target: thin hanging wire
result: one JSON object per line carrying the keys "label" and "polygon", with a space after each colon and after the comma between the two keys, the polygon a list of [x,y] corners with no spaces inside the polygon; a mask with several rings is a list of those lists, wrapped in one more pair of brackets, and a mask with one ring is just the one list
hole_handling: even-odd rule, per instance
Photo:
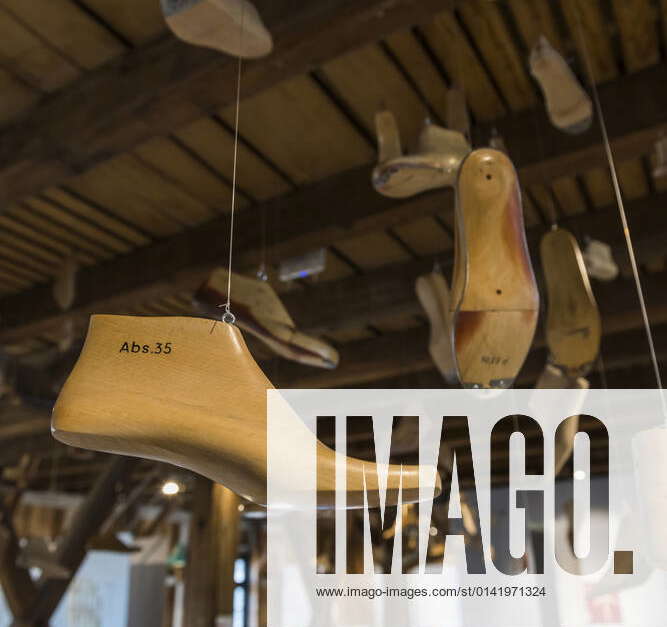
{"label": "thin hanging wire", "polygon": [[227,299],[224,307],[225,311],[222,317],[222,321],[231,324],[235,323],[235,317],[231,310],[231,286],[233,251],[234,226],[237,184],[237,175],[239,132],[240,99],[241,89],[242,65],[243,52],[244,32],[245,5],[242,5],[240,26],[238,66],[237,74],[234,134],[233,163],[232,188],[231,195],[231,210],[230,221],[229,244],[228,270],[227,293]]}
{"label": "thin hanging wire", "polygon": [[664,415],[667,420],[667,409],[663,393],[662,378],[655,348],[652,331],[649,320],[633,244],[616,169],[615,162],[602,109],[592,64],[583,31],[579,10],[576,10],[577,27],[587,71],[592,90],[595,108],[599,121],[606,156],[611,174],[612,182],[622,225],[626,244],[629,256],[644,325],[648,341],[651,359],[658,389],[661,391],[660,396]]}

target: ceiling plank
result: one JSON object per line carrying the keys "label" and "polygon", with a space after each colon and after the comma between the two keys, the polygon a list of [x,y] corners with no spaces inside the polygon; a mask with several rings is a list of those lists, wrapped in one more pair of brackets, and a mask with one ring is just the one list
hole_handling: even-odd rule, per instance
{"label": "ceiling plank", "polygon": [[504,114],[506,109],[489,76],[471,45],[453,11],[443,11],[430,23],[423,28],[424,36],[452,82],[463,88],[470,107],[477,119],[486,121],[494,119]]}
{"label": "ceiling plank", "polygon": [[582,69],[587,67],[586,60],[589,56],[596,82],[602,82],[610,80],[618,76],[618,70],[609,35],[603,14],[600,0],[561,0],[561,4],[571,35],[579,54]]}
{"label": "ceiling plank", "polygon": [[619,28],[621,41],[626,68],[632,72],[649,66],[658,62],[660,57],[656,10],[650,0],[613,0],[612,4],[617,23]]}
{"label": "ceiling plank", "polygon": [[[418,137],[428,115],[428,110],[420,99],[418,94],[405,79],[387,54],[376,44],[343,55],[322,66],[322,72],[326,80],[361,120],[369,136],[375,137],[375,116],[378,110],[387,109],[395,115],[404,147],[411,149],[416,146]],[[436,76],[437,81],[442,84],[442,80]]]}
{"label": "ceiling plank", "polygon": [[491,70],[505,100],[512,110],[521,110],[535,105],[537,100],[535,89],[529,78],[526,68],[526,60],[522,58],[506,24],[498,6],[485,0],[470,0],[461,4],[460,11],[467,26],[474,38],[487,65]]}
{"label": "ceiling plank", "polygon": [[[167,135],[171,130],[234,103],[236,59],[210,50],[184,44],[173,37],[166,37],[114,60],[100,69],[89,73],[31,111],[29,115],[3,131],[0,142],[0,199],[3,203],[40,191],[119,153],[127,151],[156,135]],[[406,26],[429,21],[436,12],[453,5],[453,0],[338,0],[320,0],[298,4],[290,0],[259,0],[256,4],[275,40],[274,52],[266,59],[246,62],[243,80],[243,95],[249,97],[292,77],[297,76],[353,48],[376,41]]]}

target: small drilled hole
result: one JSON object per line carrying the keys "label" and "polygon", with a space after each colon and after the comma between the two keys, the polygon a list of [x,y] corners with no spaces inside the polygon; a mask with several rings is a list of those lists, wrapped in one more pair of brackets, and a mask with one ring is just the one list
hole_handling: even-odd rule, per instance
{"label": "small drilled hole", "polygon": [[487,173],[486,178],[487,180],[491,180],[492,179],[492,175],[488,174]]}
{"label": "small drilled hole", "polygon": [[501,289],[497,289],[496,292],[496,294],[500,295],[502,294],[502,290]]}

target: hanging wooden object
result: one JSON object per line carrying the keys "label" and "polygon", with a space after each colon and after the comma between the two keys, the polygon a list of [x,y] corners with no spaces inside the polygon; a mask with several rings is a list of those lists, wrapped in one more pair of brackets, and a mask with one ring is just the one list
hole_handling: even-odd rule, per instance
{"label": "hanging wooden object", "polygon": [[667,176],[667,136],[661,133],[661,136],[655,141],[653,155],[653,163],[652,176],[657,179]]}
{"label": "hanging wooden object", "polygon": [[372,174],[372,181],[376,190],[383,195],[394,198],[406,198],[425,191],[454,185],[457,173],[462,160],[471,150],[464,134],[427,122],[420,134],[417,153],[403,156],[398,126],[392,113],[388,111],[382,111],[376,114],[376,130],[378,139],[379,161]]}
{"label": "hanging wooden object", "polygon": [[539,296],[526,241],[518,179],[512,163],[504,153],[491,149],[480,149],[472,152],[465,160],[460,168],[457,187],[455,254],[451,299],[455,353],[459,379],[464,387],[483,388],[505,388],[511,386],[525,359],[533,339],[538,317]]}
{"label": "hanging wooden object", "polygon": [[[311,366],[331,369],[337,367],[339,359],[338,351],[329,344],[321,340],[298,331],[294,322],[274,289],[265,281],[232,273],[231,291],[233,298],[233,308],[236,318],[236,324],[243,330],[258,338],[274,352],[284,358]],[[229,272],[223,268],[219,268],[212,272],[207,281],[195,294],[195,300],[201,310],[217,318],[220,317],[220,304],[225,302],[229,276]]]}
{"label": "hanging wooden object", "polygon": [[[580,407],[574,408],[564,408],[564,414],[568,416],[563,429],[557,430],[556,435],[554,458],[555,462],[555,474],[558,475],[573,452],[574,438],[579,428],[579,417],[578,412]],[[590,386],[589,382],[582,377],[570,378],[560,369],[551,364],[547,364],[536,385],[536,389],[572,389],[587,390]]]}
{"label": "hanging wooden object", "polygon": [[429,320],[430,326],[429,352],[438,369],[447,382],[453,386],[459,383],[457,373],[453,344],[449,289],[446,279],[438,269],[430,273],[419,277],[416,282],[416,292],[419,300]]}
{"label": "hanging wooden object", "polygon": [[187,43],[215,49],[237,57],[254,58],[265,56],[271,52],[273,45],[271,35],[264,25],[256,7],[249,0],[161,0],[162,11],[169,27],[175,35]]}
{"label": "hanging wooden object", "polygon": [[565,60],[551,45],[545,37],[541,36],[530,54],[530,66],[531,72],[541,87],[545,99],[547,112],[550,120],[555,127],[566,132],[575,134],[584,132],[590,127],[593,115],[593,108],[591,100]]}
{"label": "hanging wooden object", "polygon": [[[94,315],[91,320],[85,344],[78,361],[63,388],[53,410],[52,433],[61,442],[83,448],[162,461],[187,468],[226,486],[248,499],[261,504],[266,504],[267,391],[273,387],[251,356],[238,328],[231,324],[201,318]],[[318,441],[296,414],[286,417],[282,433],[292,447],[288,454],[294,457],[311,455],[317,446],[319,504],[333,505],[335,501],[335,470],[337,454]],[[363,505],[365,490],[378,490],[376,474],[384,472],[378,466],[359,460],[347,459],[347,499],[349,507]],[[404,502],[419,500],[419,467],[390,465],[387,469],[387,500],[396,502],[400,484]],[[437,486],[425,486],[439,491],[439,480]]]}
{"label": "hanging wooden object", "polygon": [[76,280],[79,267],[75,256],[71,255],[65,259],[62,265],[58,270],[53,286],[53,295],[54,299],[62,311],[66,311],[70,309],[74,303],[76,295]]}
{"label": "hanging wooden object", "polygon": [[[75,255],[70,255],[64,261],[58,271],[53,284],[52,291],[54,299],[62,311],[68,311],[75,302],[77,289],[77,278],[79,266]],[[72,318],[67,318],[62,322],[59,334],[58,345],[61,352],[66,352],[71,346],[75,338],[75,332],[74,323]]]}
{"label": "hanging wooden object", "polygon": [[576,240],[570,232],[561,228],[556,228],[545,234],[540,245],[540,251],[547,291],[547,304],[546,337],[550,355],[550,361],[568,376],[574,378],[585,375],[590,369],[598,355],[601,336],[601,320],[595,299],[593,295],[582,255]]}
{"label": "hanging wooden object", "polygon": [[618,266],[614,260],[611,248],[608,244],[591,238],[587,243],[583,255],[586,270],[589,277],[602,281],[614,281],[618,276],[620,271]]}

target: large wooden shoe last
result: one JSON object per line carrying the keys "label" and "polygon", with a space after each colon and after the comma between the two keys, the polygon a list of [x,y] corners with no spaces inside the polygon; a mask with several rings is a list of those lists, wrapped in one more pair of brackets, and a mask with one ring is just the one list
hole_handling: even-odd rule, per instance
{"label": "large wooden shoe last", "polygon": [[598,355],[601,337],[601,323],[600,316],[591,287],[581,251],[575,238],[569,231],[561,228],[555,228],[543,236],[540,246],[540,251],[547,290],[548,309],[546,323],[546,337],[551,362],[560,369],[569,377],[574,378],[585,375],[591,368]]}
{"label": "large wooden shoe last", "polygon": [[[267,449],[267,390],[273,387],[251,356],[239,330],[233,325],[201,318],[94,315],[91,320],[84,348],[54,407],[51,433],[61,442],[77,447],[162,461],[189,469],[224,485],[248,499],[266,505]],[[336,453],[317,441],[319,505],[334,505]],[[312,451],[316,443],[313,434],[295,414],[284,426],[284,433],[291,446],[289,454],[295,456]],[[375,471],[376,465],[348,458],[348,507],[362,506],[364,498],[364,468]],[[402,501],[409,502],[419,499],[419,466],[402,466]],[[401,466],[391,466],[387,471],[387,503],[396,502],[401,478]],[[369,490],[377,489],[377,472],[366,472],[365,481]]]}
{"label": "large wooden shoe last", "polygon": [[460,166],[457,184],[455,258],[452,286],[452,300],[455,354],[459,379],[463,387],[484,388],[505,388],[511,386],[523,364],[533,339],[538,317],[539,297],[525,237],[519,182],[512,163],[504,153],[491,149],[479,149],[472,152]]}

